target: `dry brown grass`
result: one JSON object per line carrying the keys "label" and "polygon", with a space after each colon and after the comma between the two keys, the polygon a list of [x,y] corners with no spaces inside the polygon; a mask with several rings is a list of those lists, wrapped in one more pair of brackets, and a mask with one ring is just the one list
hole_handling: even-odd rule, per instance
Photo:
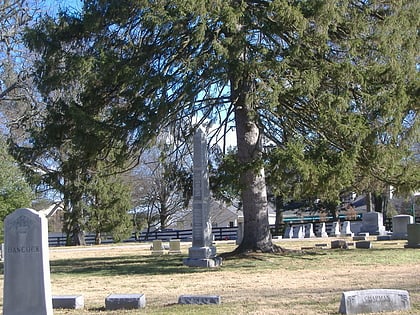
{"label": "dry brown grass", "polygon": [[[412,305],[412,311],[394,314],[420,314],[420,250],[402,248],[405,242],[375,242],[373,250],[334,250],[328,249],[278,256],[262,254],[254,254],[238,259],[226,260],[222,268],[213,270],[189,268],[182,265],[182,258],[187,256],[187,251],[190,244],[182,244],[183,255],[158,257],[150,255],[150,245],[135,245],[105,246],[86,248],[53,248],[50,253],[53,295],[82,294],[85,299],[85,310],[81,311],[59,310],[54,314],[267,314],[337,314],[342,291],[375,288],[405,289],[409,291]],[[105,296],[112,293],[144,293],[147,301],[146,309],[134,311],[112,312],[103,310]],[[178,297],[183,294],[221,295],[222,301],[221,306],[182,306],[176,305]],[[292,249],[315,246],[316,243],[331,243],[328,239],[317,239],[302,242],[291,240],[279,241],[279,245]],[[219,253],[233,250],[235,244],[222,242],[217,245]]]}

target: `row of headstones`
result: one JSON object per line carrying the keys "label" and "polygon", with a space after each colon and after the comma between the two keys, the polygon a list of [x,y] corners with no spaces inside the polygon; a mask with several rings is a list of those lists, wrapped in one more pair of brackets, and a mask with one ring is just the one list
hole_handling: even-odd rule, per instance
{"label": "row of headstones", "polygon": [[[319,237],[338,236],[347,236],[362,235],[365,233],[370,233],[376,235],[389,236],[389,239],[407,239],[408,235],[408,227],[410,224],[414,224],[414,220],[413,216],[407,215],[400,215],[394,216],[392,220],[393,232],[386,232],[383,223],[382,214],[377,212],[370,212],[363,215],[362,222],[353,223],[353,225],[356,230],[352,231],[352,223],[349,221],[344,221],[340,226],[340,222],[333,222],[331,232],[327,235],[325,223],[320,223],[318,232],[315,236],[314,229],[314,225],[311,223],[301,225],[289,226],[285,229],[284,238],[309,238],[319,236]],[[359,227],[356,229],[356,223]]]}
{"label": "row of headstones", "polygon": [[333,222],[333,226],[329,235],[326,231],[326,225],[324,222],[319,225],[319,230],[316,236],[314,232],[314,224],[310,223],[300,225],[288,226],[287,227],[284,234],[284,238],[296,238],[300,239],[305,238],[312,238],[317,236],[321,237],[336,236],[342,235],[346,231],[350,230],[350,222],[344,221],[341,230],[344,232],[340,232],[340,226],[339,222]]}
{"label": "row of headstones", "polygon": [[[379,289],[370,289],[366,290],[348,291],[342,293],[339,309],[339,314],[355,314],[390,311],[409,310],[411,309],[409,293],[405,290]],[[146,307],[146,299],[144,294],[131,294],[127,295],[115,294],[111,294],[105,300],[105,310],[138,309]],[[84,309],[84,300],[82,295],[77,296],[57,296],[52,298],[54,308],[67,309]],[[221,297],[217,295],[181,295],[178,299],[178,304],[193,304],[200,305],[221,304]]]}
{"label": "row of headstones", "polygon": [[[144,294],[111,294],[105,298],[105,309],[108,310],[135,309],[146,308],[146,298]],[[52,296],[52,305],[54,309],[84,309],[84,297],[81,295],[61,295],[61,296]],[[178,299],[178,304],[195,304],[199,305],[210,304],[220,304],[221,300],[220,296],[214,295],[181,295]]]}
{"label": "row of headstones", "polygon": [[163,243],[162,240],[153,240],[152,243],[151,250],[153,255],[160,255],[165,254],[165,250],[167,250],[169,255],[170,254],[180,254],[181,252],[181,248],[180,241],[179,239],[169,240],[169,245]]}
{"label": "row of headstones", "polygon": [[[366,290],[350,291],[343,292],[339,309],[340,314],[353,314],[390,311],[407,310],[411,309],[409,293],[405,290],[379,289],[370,289]],[[132,294],[128,295],[112,294],[105,299],[105,310],[137,309],[146,307],[146,299],[144,294]],[[178,304],[193,304],[200,305],[221,304],[221,297],[216,295],[181,295],[178,299]],[[53,298],[53,302],[54,308],[69,309],[80,309],[84,308],[84,303],[83,296],[58,296]]]}

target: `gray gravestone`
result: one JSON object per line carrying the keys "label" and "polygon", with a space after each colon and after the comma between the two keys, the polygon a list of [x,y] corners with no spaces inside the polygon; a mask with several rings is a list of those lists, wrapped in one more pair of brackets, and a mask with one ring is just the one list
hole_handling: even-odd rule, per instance
{"label": "gray gravestone", "polygon": [[377,313],[387,311],[410,310],[410,301],[408,292],[404,290],[374,289],[369,290],[349,291],[343,292],[339,310],[340,314],[348,314],[346,315],[354,314]]}
{"label": "gray gravestone", "polygon": [[397,215],[392,217],[392,239],[399,239],[404,240],[402,239],[407,239],[407,225],[409,224],[413,224],[414,220],[413,216],[409,215]]}
{"label": "gray gravestone", "polygon": [[376,212],[367,212],[363,214],[362,219],[362,225],[360,231],[361,233],[366,232],[370,233],[370,235],[385,235],[386,233],[385,228],[383,224],[383,217],[382,213]]}
{"label": "gray gravestone", "polygon": [[83,309],[84,307],[84,297],[81,295],[57,295],[52,297],[53,310],[54,309]]}
{"label": "gray gravestone", "polygon": [[3,315],[48,315],[53,314],[50,275],[48,240],[48,226],[46,216],[31,209],[18,209],[7,216],[4,223],[5,231],[4,292]]}
{"label": "gray gravestone", "polygon": [[302,225],[296,225],[298,226],[293,226],[293,238],[296,238],[301,239],[305,237],[305,235],[304,226]]}
{"label": "gray gravestone", "polygon": [[202,296],[198,295],[181,295],[178,300],[178,304],[195,304],[200,305],[217,304],[221,304],[221,300],[220,296],[214,295],[206,295]]}
{"label": "gray gravestone", "polygon": [[105,309],[108,310],[131,309],[138,309],[146,307],[146,300],[144,294],[111,294],[105,298]]}
{"label": "gray gravestone", "polygon": [[420,224],[408,224],[407,227],[407,239],[408,241],[406,246],[404,247],[411,248],[420,248]]}
{"label": "gray gravestone", "polygon": [[284,233],[284,238],[293,238],[293,227],[292,227],[289,225],[287,225],[287,226]]}
{"label": "gray gravestone", "polygon": [[188,266],[193,267],[216,267],[221,265],[222,259],[216,256],[216,248],[212,244],[212,230],[209,215],[209,200],[210,196],[208,172],[207,145],[204,133],[200,128],[194,136],[193,176],[193,215],[192,238],[192,246],[189,250],[189,258],[184,259],[183,263]]}
{"label": "gray gravestone", "polygon": [[371,241],[365,240],[361,240],[363,241],[358,241],[355,243],[355,247],[359,249],[370,249],[372,248],[372,244]]}
{"label": "gray gravestone", "polygon": [[343,240],[333,240],[335,241],[331,241],[331,249],[348,249],[348,245],[347,241]]}

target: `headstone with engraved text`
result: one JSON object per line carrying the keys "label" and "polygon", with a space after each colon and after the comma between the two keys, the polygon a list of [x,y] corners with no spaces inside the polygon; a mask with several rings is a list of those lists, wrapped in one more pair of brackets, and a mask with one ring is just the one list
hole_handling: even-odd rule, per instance
{"label": "headstone with engraved text", "polygon": [[410,310],[410,301],[408,292],[404,290],[380,289],[369,289],[367,290],[360,290],[343,292],[339,309],[340,314],[344,314],[348,315],[353,314],[379,313],[380,312],[389,311]]}
{"label": "headstone with engraved text", "polygon": [[48,226],[46,216],[31,209],[18,209],[6,217],[4,222],[5,236],[4,286],[3,315],[26,315],[30,314],[39,315],[48,315],[53,314],[50,275],[48,240]]}

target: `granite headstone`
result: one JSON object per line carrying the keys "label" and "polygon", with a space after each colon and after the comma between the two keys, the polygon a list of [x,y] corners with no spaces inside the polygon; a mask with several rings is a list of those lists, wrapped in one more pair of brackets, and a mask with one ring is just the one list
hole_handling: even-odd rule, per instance
{"label": "granite headstone", "polygon": [[420,248],[420,224],[408,224],[407,227],[407,239],[408,241],[406,246],[404,247],[411,248]]}
{"label": "granite headstone", "polygon": [[354,314],[377,313],[387,311],[410,310],[410,301],[408,292],[404,290],[376,289],[370,289],[368,290],[363,290],[343,292],[339,309],[340,314],[344,314],[349,315]]}
{"label": "granite headstone", "polygon": [[193,172],[193,206],[192,247],[189,248],[189,257],[183,260],[184,265],[192,267],[217,267],[221,265],[222,261],[221,257],[216,257],[216,249],[212,244],[212,229],[209,214],[209,201],[210,195],[208,169],[207,144],[203,130],[199,129],[194,136]]}
{"label": "granite headstone", "polygon": [[402,215],[399,215],[393,216],[392,221],[392,239],[407,239],[407,225],[409,224],[413,224],[414,220],[413,216],[401,214]]}
{"label": "granite headstone", "polygon": [[382,213],[376,212],[367,212],[363,214],[362,219],[362,225],[360,231],[360,233],[367,232],[371,234],[369,235],[385,235],[386,233],[385,228],[383,224],[383,217]]}
{"label": "granite headstone", "polygon": [[23,208],[15,211],[7,216],[4,223],[5,233],[4,289],[3,310],[3,315],[26,315],[30,314],[39,315],[48,315],[53,314],[50,274],[48,239],[48,226],[46,217],[41,213],[36,212],[35,210]]}

